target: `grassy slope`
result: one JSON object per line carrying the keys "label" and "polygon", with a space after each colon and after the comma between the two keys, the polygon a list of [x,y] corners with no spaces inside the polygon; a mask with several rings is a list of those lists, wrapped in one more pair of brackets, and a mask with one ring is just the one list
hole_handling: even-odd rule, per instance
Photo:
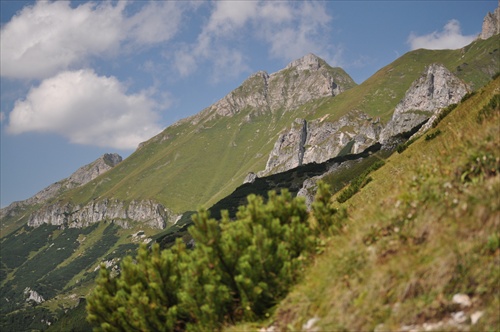
{"label": "grassy slope", "polygon": [[407,53],[381,69],[360,85],[330,100],[310,117],[315,118],[335,112],[334,114],[340,116],[354,109],[360,110],[374,117],[380,117],[382,121],[388,121],[397,103],[403,98],[406,91],[413,81],[417,79],[428,65],[436,62],[444,64],[450,71],[470,84],[471,88],[475,90],[487,83],[490,79],[500,69],[500,52],[498,48],[500,36],[498,35],[485,41],[481,40],[476,41],[463,49],[455,50],[430,50],[420,49]]}
{"label": "grassy slope", "polygon": [[[372,330],[376,327],[383,330],[398,330],[404,325],[421,325],[425,322],[448,321],[452,312],[463,310],[468,315],[478,310],[485,311],[474,330],[500,330],[500,240],[499,236],[500,216],[500,111],[497,107],[495,115],[479,125],[476,120],[478,112],[495,94],[500,94],[500,79],[496,79],[492,84],[459,106],[432,131],[440,130],[441,134],[430,140],[422,137],[401,154],[394,154],[382,168],[370,175],[374,180],[344,204],[348,207],[349,218],[344,234],[328,238],[325,252],[318,257],[306,273],[303,281],[278,307],[275,318],[282,328],[299,329],[312,317],[320,318],[316,325],[321,330]],[[472,307],[463,309],[451,301],[455,293],[467,293],[472,299]],[[463,177],[471,170],[471,165],[484,165],[482,176]]]}
{"label": "grassy slope", "polygon": [[[316,100],[291,112],[264,112],[258,115],[249,109],[231,117],[217,118],[193,125],[188,121],[167,128],[162,134],[152,139],[113,170],[89,184],[66,195],[66,199],[78,202],[86,202],[94,198],[109,197],[127,200],[138,199],[155,199],[178,212],[195,209],[201,205],[209,206],[232,192],[250,171],[256,172],[264,168],[269,153],[279,132],[290,125],[297,116],[312,119],[328,115],[328,120],[333,121],[353,109],[359,109],[385,121],[389,119],[395,106],[411,83],[417,78],[428,64],[441,61],[452,71],[469,82],[475,87],[484,85],[491,75],[492,68],[498,68],[498,51],[494,51],[498,44],[498,36],[485,41],[477,41],[463,50],[451,50],[439,51],[419,50],[408,53],[379,71],[365,82],[335,97]],[[244,120],[251,113],[251,121]],[[476,70],[485,67],[489,69]]]}

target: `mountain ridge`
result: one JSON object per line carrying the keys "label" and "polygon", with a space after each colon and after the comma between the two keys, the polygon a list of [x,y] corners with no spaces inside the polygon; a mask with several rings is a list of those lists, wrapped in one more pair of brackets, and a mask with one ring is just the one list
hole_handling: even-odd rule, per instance
{"label": "mountain ridge", "polygon": [[[62,307],[69,308],[76,305],[74,300],[85,296],[93,283],[99,263],[104,262],[116,272],[120,258],[134,251],[138,243],[158,235],[161,228],[170,235],[185,226],[181,214],[203,206],[208,208],[239,188],[248,174],[265,170],[276,143],[289,133],[290,142],[300,143],[287,149],[296,157],[294,163],[303,167],[315,167],[314,163],[325,158],[354,153],[366,144],[375,143],[383,128],[395,118],[395,110],[428,67],[437,62],[460,81],[466,82],[469,90],[454,85],[453,91],[475,91],[488,83],[499,66],[498,51],[499,35],[483,40],[477,40],[462,49],[437,51],[419,50],[409,52],[381,69],[359,86],[341,69],[331,67],[318,57],[309,55],[290,63],[287,67],[270,75],[262,71],[252,75],[239,87],[217,102],[195,115],[177,122],[141,145],[133,154],[104,173],[96,176],[85,184],[64,190],[63,194],[52,197],[48,205],[29,205],[21,217],[2,217],[2,224],[11,227],[12,233],[2,233],[1,244],[8,254],[2,253],[0,276],[1,285],[0,298],[3,327],[8,319],[15,320],[26,313],[47,321],[63,298],[71,298]],[[295,188],[313,194],[315,187],[305,180]],[[359,129],[347,128],[366,125],[366,137],[358,137]],[[39,304],[31,304],[32,291],[45,301]],[[277,174],[273,179],[298,173],[289,167],[287,172]],[[344,134],[340,144],[330,141],[337,134]],[[346,130],[339,133],[339,125],[343,120]],[[334,145],[335,149],[325,152],[320,149]],[[286,156],[284,148],[275,155]],[[440,134],[433,131],[429,141]],[[409,119],[414,124],[424,118]],[[441,130],[451,132],[450,128],[441,126]],[[279,180],[271,184],[279,189]],[[325,132],[314,131],[324,126]],[[402,134],[394,131],[389,137]],[[400,112],[405,115],[412,107]],[[258,184],[266,180],[253,180]],[[457,100],[448,99],[448,104]]]}

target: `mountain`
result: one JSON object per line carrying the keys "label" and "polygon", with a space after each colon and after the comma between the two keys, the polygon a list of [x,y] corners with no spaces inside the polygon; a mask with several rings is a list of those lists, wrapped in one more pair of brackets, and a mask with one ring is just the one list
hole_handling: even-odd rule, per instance
{"label": "mountain", "polygon": [[47,203],[51,200],[74,188],[79,187],[93,180],[100,175],[114,167],[122,161],[122,157],[115,153],[113,154],[105,154],[89,164],[81,167],[68,177],[45,188],[33,196],[23,201],[15,202],[4,208],[0,209],[0,218],[2,221],[1,227],[2,235],[10,234],[13,225],[8,225],[7,220],[23,220],[23,217],[32,211],[33,207],[40,206]]}
{"label": "mountain", "polygon": [[430,130],[387,159],[386,164],[370,174],[370,181],[356,194],[344,203],[337,202],[342,192],[333,197],[332,208],[347,209],[342,232],[324,237],[321,251],[304,271],[304,277],[277,306],[271,318],[265,322],[239,324],[228,331],[255,330],[266,332],[287,330],[316,331],[497,331],[500,327],[499,265],[500,261],[500,141],[498,133],[500,118],[500,76],[483,88],[471,93],[444,117],[434,123]]}
{"label": "mountain", "polygon": [[[176,123],[141,145],[131,156],[122,161],[118,155],[106,155],[29,199],[1,210],[2,223],[0,280],[1,326],[8,329],[43,329],[64,315],[64,311],[74,307],[81,311],[83,299],[91,290],[101,261],[117,273],[120,258],[134,253],[139,243],[154,240],[168,244],[174,237],[185,236],[190,214],[200,206],[210,207],[214,216],[223,208],[234,209],[248,193],[265,194],[268,189],[289,188],[291,192],[311,198],[315,191],[315,180],[322,177],[338,191],[366,171],[376,160],[389,158],[384,172],[394,168],[395,174],[384,179],[392,179],[401,172],[396,161],[410,154],[390,154],[430,118],[429,128],[449,109],[489,83],[500,67],[498,34],[486,39],[479,39],[460,50],[418,50],[410,52],[380,70],[358,86],[343,69],[332,67],[312,53],[292,62],[282,70],[271,74],[261,71],[251,76],[225,97],[193,116]],[[481,106],[488,101],[494,89],[489,84],[487,93],[481,92],[471,100]],[[442,138],[462,126],[456,116],[451,128],[441,123]],[[389,195],[390,189],[382,188],[372,196],[383,197]],[[469,102],[459,106],[463,114],[470,106]],[[421,139],[417,146],[425,149]],[[354,212],[358,219],[361,212]]]}
{"label": "mountain", "polygon": [[[410,87],[432,63],[439,63],[454,76],[466,83],[468,90],[474,90],[486,83],[499,68],[498,35],[486,40],[478,40],[463,49],[438,51],[418,50],[410,52],[383,68],[360,85],[356,85],[342,69],[329,66],[322,60],[311,54],[291,63],[284,69],[270,75],[264,72],[259,72],[251,76],[239,87],[222,99],[198,114],[178,122],[143,144],[129,157],[108,173],[107,180],[89,184],[65,193],[51,210],[64,211],[71,214],[74,206],[81,208],[95,203],[114,200],[125,206],[132,202],[149,202],[165,208],[169,217],[164,224],[172,224],[184,211],[193,210],[200,206],[210,206],[229,194],[244,181],[250,172],[261,176],[278,172],[303,163],[324,161],[335,156],[347,145],[352,145],[352,152],[357,153],[378,141],[382,129],[391,118],[398,103],[402,100]],[[291,150],[303,150],[294,160],[282,153],[287,148],[285,136],[290,135],[292,142],[295,130],[307,140],[301,146],[290,146]],[[29,220],[27,216],[20,223]]]}

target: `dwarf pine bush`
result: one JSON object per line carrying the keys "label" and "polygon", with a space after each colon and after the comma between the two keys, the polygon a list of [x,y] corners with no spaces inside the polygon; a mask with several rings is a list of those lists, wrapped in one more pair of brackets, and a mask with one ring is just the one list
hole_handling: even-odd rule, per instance
{"label": "dwarf pine bush", "polygon": [[[250,195],[246,206],[240,207],[235,220],[231,220],[227,211],[222,212],[221,220],[212,219],[206,210],[200,210],[193,218],[194,225],[189,231],[195,243],[193,250],[187,250],[180,239],[173,248],[161,251],[156,243],[149,251],[145,245],[141,246],[135,261],[129,256],[122,261],[120,275],[113,278],[108,270],[103,266],[97,279],[97,286],[89,298],[87,307],[88,319],[98,330],[109,331],[138,330],[142,331],[205,330],[218,330],[225,324],[266,317],[277,303],[286,296],[291,286],[297,281],[310,255],[315,249],[316,237],[334,221],[329,215],[337,212],[329,206],[330,195],[326,187],[320,185],[318,200],[314,205],[311,217],[302,198],[295,198],[286,190],[279,195],[271,191],[266,202],[261,196]],[[313,226],[312,218],[319,222],[319,228]]]}

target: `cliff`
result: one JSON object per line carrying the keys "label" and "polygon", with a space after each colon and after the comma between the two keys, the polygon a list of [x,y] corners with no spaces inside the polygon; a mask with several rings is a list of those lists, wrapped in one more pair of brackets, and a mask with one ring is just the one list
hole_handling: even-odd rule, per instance
{"label": "cliff", "polygon": [[426,121],[434,114],[441,109],[453,103],[458,103],[461,99],[469,90],[466,84],[454,75],[441,64],[431,64],[424,72],[411,86],[406,93],[404,98],[399,102],[394,111],[392,118],[382,131],[380,137],[381,142],[386,142],[392,137],[402,133],[408,132],[418,125]]}
{"label": "cliff", "polygon": [[384,126],[379,121],[358,110],[353,110],[336,121],[328,121],[328,116],[310,121],[297,118],[290,128],[285,130],[279,135],[269,156],[265,169],[256,174],[261,177],[285,171],[301,165],[315,162],[320,163],[339,155],[350,153],[357,153],[378,142],[386,143],[394,136],[408,132],[424,122],[441,109],[460,100],[468,91],[467,85],[453,74],[441,64],[432,64],[426,68],[419,78],[413,82],[403,98],[396,106],[391,120]]}
{"label": "cliff", "polygon": [[373,119],[364,113],[359,111],[353,111],[334,122],[327,121],[323,118],[313,120],[308,122],[303,119],[296,119],[291,128],[281,133],[276,141],[268,159],[265,170],[259,172],[257,176],[264,176],[281,172],[291,169],[304,164],[313,163],[321,163],[341,154],[358,153],[377,142],[382,127],[378,120]]}
{"label": "cliff", "polygon": [[72,174],[69,177],[52,184],[38,192],[33,196],[23,201],[14,202],[5,208],[0,209],[0,220],[9,217],[15,217],[23,213],[24,209],[29,206],[43,204],[66,191],[84,185],[117,165],[122,161],[122,157],[115,153],[111,154],[104,154],[93,162],[79,168]]}
{"label": "cliff", "polygon": [[54,204],[44,206],[29,216],[28,226],[37,227],[45,223],[48,224],[74,228],[80,228],[89,226],[94,223],[105,221],[117,224],[124,228],[130,228],[132,222],[140,222],[152,228],[162,229],[166,227],[168,221],[173,222],[179,217],[172,213],[162,205],[149,200],[133,201],[128,204],[119,200],[105,200],[95,201],[82,206],[59,202]]}

